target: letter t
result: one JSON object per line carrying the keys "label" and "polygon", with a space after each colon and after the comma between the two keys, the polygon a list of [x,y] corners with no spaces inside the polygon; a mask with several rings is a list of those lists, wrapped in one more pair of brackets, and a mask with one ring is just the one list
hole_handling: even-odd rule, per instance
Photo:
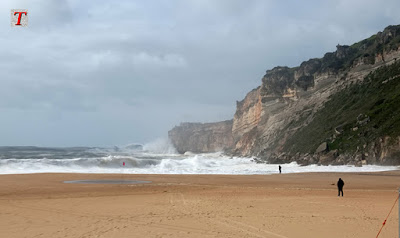
{"label": "letter t", "polygon": [[21,22],[22,13],[23,14],[27,15],[27,12],[16,12],[15,11],[14,16],[17,14],[19,14],[18,19],[18,20],[17,24],[14,25],[21,25],[20,21]]}

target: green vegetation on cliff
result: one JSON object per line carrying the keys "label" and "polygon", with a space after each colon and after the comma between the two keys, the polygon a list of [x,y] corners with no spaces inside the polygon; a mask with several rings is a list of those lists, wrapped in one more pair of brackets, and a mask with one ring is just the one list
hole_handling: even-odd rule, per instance
{"label": "green vegetation on cliff", "polygon": [[393,50],[397,50],[399,46],[400,42],[400,26],[388,26],[384,31],[370,37],[354,44],[350,46],[337,46],[337,51],[333,53],[326,53],[322,60],[321,71],[326,71],[330,69],[336,71],[350,68],[356,60],[361,60],[365,63],[370,64],[375,64],[375,58],[379,55],[383,55],[384,52],[389,52]]}
{"label": "green vegetation on cliff", "polygon": [[336,149],[341,153],[350,153],[363,149],[363,146],[373,142],[380,138],[387,136],[393,137],[400,136],[400,61],[388,66],[384,66],[369,74],[362,82],[351,85],[330,97],[330,100],[326,102],[323,108],[316,113],[314,119],[306,126],[297,131],[285,144],[286,151],[294,153],[313,153],[321,143],[328,142],[328,146],[331,151]]}

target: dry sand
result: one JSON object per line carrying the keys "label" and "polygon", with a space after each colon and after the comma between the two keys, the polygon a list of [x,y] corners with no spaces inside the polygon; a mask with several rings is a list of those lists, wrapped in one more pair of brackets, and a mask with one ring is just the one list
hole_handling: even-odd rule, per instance
{"label": "dry sand", "polygon": [[[0,237],[119,237],[269,237],[273,238],[332,237],[376,237],[385,218],[397,197],[400,184],[400,171],[376,173],[321,173],[235,176],[215,175],[126,175],[104,174],[50,174],[0,175]],[[114,185],[110,184],[67,184],[62,182],[69,180],[86,180],[88,179],[127,179],[153,181],[149,184]],[[398,237],[398,208],[397,203],[382,232],[379,237]],[[338,197],[335,183],[340,176],[345,182],[344,197]]]}

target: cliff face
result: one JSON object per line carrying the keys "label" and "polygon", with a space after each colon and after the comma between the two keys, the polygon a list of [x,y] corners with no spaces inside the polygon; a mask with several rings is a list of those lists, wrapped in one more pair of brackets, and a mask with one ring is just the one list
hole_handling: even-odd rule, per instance
{"label": "cliff face", "polygon": [[[400,106],[400,95],[390,93],[400,84],[397,75],[396,69],[400,68],[399,64],[394,62],[400,57],[400,26],[389,26],[382,32],[350,46],[338,46],[335,52],[325,54],[323,58],[317,59],[311,59],[294,68],[284,67],[277,67],[267,71],[262,80],[261,86],[249,92],[243,100],[237,103],[237,107],[232,126],[232,142],[226,143],[224,148],[239,156],[255,156],[262,160],[266,160],[270,162],[286,162],[295,161],[305,164],[309,163],[332,164],[339,163],[344,164],[353,163],[357,164],[368,163],[400,163],[400,159],[395,160],[397,152],[400,156],[400,148],[399,144],[400,128],[395,128],[396,133],[389,133],[389,129],[377,130],[383,122],[384,118],[373,116],[370,107],[382,100],[382,113],[389,113],[396,104]],[[354,130],[358,114],[363,114],[372,119],[370,125],[374,124],[376,128],[363,131],[366,135],[357,136],[346,132]],[[384,80],[390,80],[392,85],[388,87],[382,87]],[[205,152],[213,145],[207,144],[201,151]],[[351,108],[360,101],[362,102],[357,109]],[[400,118],[400,111],[398,116],[390,114],[391,118]],[[325,148],[318,152],[319,147],[325,143]],[[348,104],[349,110],[339,107]],[[367,79],[373,73],[375,79]],[[379,71],[382,66],[390,67]],[[186,150],[195,151],[189,146]],[[344,98],[342,92],[348,92]],[[354,96],[354,92],[358,92],[358,96]],[[384,96],[391,95],[391,99]],[[357,91],[360,86],[363,90]],[[364,101],[359,98],[366,97]],[[384,73],[390,70],[390,74]],[[338,142],[338,136],[342,142]],[[378,94],[374,89],[379,90]]]}
{"label": "cliff face", "polygon": [[233,147],[232,126],[232,120],[214,123],[182,123],[174,128],[168,132],[169,137],[171,141],[179,153],[191,152],[198,153],[225,151]]}
{"label": "cliff face", "polygon": [[263,115],[262,105],[260,93],[260,87],[249,92],[243,101],[237,102],[237,108],[236,112],[234,116],[232,132],[235,143],[235,153],[239,152],[244,155],[251,155],[251,150],[256,142],[257,138],[257,131],[253,129],[256,128],[260,121]]}

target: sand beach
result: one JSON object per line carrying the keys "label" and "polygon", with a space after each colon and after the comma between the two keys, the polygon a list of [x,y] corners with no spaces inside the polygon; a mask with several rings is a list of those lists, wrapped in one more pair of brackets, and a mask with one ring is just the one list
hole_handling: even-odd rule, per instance
{"label": "sand beach", "polygon": [[[375,237],[397,197],[400,184],[400,171],[370,173],[307,173],[264,175],[142,175],[98,174],[36,174],[0,175],[0,223],[1,237],[171,237],[269,237],[273,238],[340,237]],[[379,237],[398,237],[398,208],[397,203]],[[63,183],[76,180],[130,180],[151,181],[151,183],[135,184],[93,184]],[[344,181],[344,197],[338,197],[335,183],[340,176]]]}

